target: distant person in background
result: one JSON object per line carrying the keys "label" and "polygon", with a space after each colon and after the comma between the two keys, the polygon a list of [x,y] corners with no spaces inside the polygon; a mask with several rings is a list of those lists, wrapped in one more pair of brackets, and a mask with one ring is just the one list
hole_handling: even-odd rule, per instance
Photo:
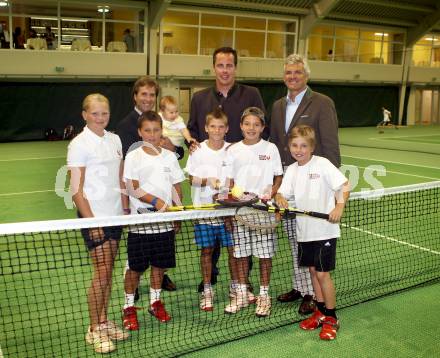
{"label": "distant person in background", "polygon": [[383,107],[381,108],[383,115],[383,120],[377,125],[380,126],[386,126],[390,124],[391,124],[391,112],[385,108]]}
{"label": "distant person in background", "polygon": [[13,36],[13,45],[15,49],[22,49],[26,48],[24,46],[25,40],[22,32],[21,27],[16,27]]}
{"label": "distant person in background", "polygon": [[46,30],[43,36],[43,38],[45,38],[47,44],[47,48],[50,50],[55,49],[54,44],[56,37],[54,33],[52,31],[50,26],[46,26]]}
{"label": "distant person in background", "polygon": [[[391,122],[391,116],[392,116],[390,111],[383,107],[381,108],[383,115],[383,119],[377,126],[377,128],[384,126],[388,126],[393,127],[396,129],[398,129],[398,127],[392,123]],[[382,129],[381,131],[380,129],[379,133],[383,133]]]}
{"label": "distant person in background", "polygon": [[127,47],[127,52],[135,52],[135,39],[131,34],[131,33],[130,29],[125,29],[123,33],[123,40]]}
{"label": "distant person in background", "polygon": [[32,27],[29,32],[29,38],[37,38],[37,34],[36,29],[35,31]]}
{"label": "distant person in background", "polygon": [[0,40],[1,48],[9,48],[9,34],[7,30],[7,26],[5,21],[1,21],[0,24]]}
{"label": "distant person in background", "polygon": [[70,140],[74,138],[75,136],[75,131],[73,125],[69,124],[64,128],[63,135],[63,140]]}

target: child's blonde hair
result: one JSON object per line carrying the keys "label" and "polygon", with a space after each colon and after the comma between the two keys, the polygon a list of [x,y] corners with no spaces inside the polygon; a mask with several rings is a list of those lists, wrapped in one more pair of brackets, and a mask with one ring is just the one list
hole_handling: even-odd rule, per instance
{"label": "child's blonde hair", "polygon": [[109,100],[103,95],[99,93],[92,93],[94,94],[89,94],[89,95],[85,97],[82,103],[82,109],[86,112],[89,108],[92,102],[97,101],[95,102],[99,102],[106,103],[108,107],[110,107],[109,102]]}
{"label": "child's blonde hair", "polygon": [[228,126],[228,120],[227,116],[221,109],[217,107],[211,112],[206,115],[206,126],[208,126],[213,119],[218,119],[222,121],[225,126]]}
{"label": "child's blonde hair", "polygon": [[167,105],[172,105],[177,106],[177,100],[172,96],[165,96],[161,98],[159,105],[160,110],[164,111]]}
{"label": "child's blonde hair", "polygon": [[299,125],[294,127],[293,127],[289,134],[288,139],[288,143],[290,144],[291,143],[293,139],[300,137],[304,138],[313,149],[315,146],[316,141],[315,136],[315,132],[313,128],[307,125]]}

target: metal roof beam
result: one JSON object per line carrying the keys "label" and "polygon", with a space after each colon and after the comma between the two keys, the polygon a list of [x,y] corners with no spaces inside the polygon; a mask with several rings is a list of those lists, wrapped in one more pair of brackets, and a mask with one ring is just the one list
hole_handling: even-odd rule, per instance
{"label": "metal roof beam", "polygon": [[299,36],[302,39],[306,39],[312,30],[314,26],[315,26],[327,16],[331,11],[341,0],[321,0],[314,4],[313,3],[311,10],[307,16],[305,16],[301,23],[301,28]]}
{"label": "metal roof beam", "polygon": [[165,12],[169,6],[171,2],[171,0],[154,0],[156,1],[150,3],[149,14],[149,27],[152,28],[157,28]]}
{"label": "metal roof beam", "polygon": [[354,21],[362,22],[368,24],[377,24],[390,25],[404,27],[413,27],[418,25],[418,23],[414,21],[405,20],[401,20],[394,18],[379,18],[377,17],[373,18],[369,16],[364,16],[347,14],[343,13],[331,13],[328,17],[332,19],[344,20],[353,22]]}
{"label": "metal roof beam", "polygon": [[351,2],[381,6],[401,9],[413,11],[424,12],[429,13],[435,10],[436,9],[432,7],[427,5],[417,4],[413,4],[400,2],[380,0],[348,0]]}
{"label": "metal roof beam", "polygon": [[310,12],[308,8],[304,8],[284,6],[273,5],[257,3],[245,2],[230,0],[223,0],[219,2],[214,2],[203,0],[172,0],[173,5],[190,5],[197,6],[210,7],[211,9],[216,7],[221,8],[230,8],[242,10],[249,10],[263,12],[267,12],[283,14],[294,15],[306,15]]}
{"label": "metal roof beam", "polygon": [[425,17],[421,21],[417,26],[408,30],[407,35],[406,46],[409,47],[413,46],[418,40],[435,27],[440,20],[440,6],[438,9]]}

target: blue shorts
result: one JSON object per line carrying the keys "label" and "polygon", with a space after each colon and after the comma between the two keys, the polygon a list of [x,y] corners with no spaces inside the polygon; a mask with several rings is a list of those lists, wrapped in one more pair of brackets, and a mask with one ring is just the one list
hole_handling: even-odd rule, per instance
{"label": "blue shorts", "polygon": [[200,248],[207,248],[214,247],[218,240],[221,244],[221,245],[226,247],[233,246],[233,242],[231,234],[226,230],[225,225],[194,224],[195,239],[196,243]]}

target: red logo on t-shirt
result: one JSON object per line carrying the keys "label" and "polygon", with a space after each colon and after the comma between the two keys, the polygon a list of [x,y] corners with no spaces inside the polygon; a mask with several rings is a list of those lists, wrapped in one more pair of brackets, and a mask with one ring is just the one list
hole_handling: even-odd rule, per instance
{"label": "red logo on t-shirt", "polygon": [[262,154],[259,155],[259,160],[269,160],[272,158],[268,155]]}

